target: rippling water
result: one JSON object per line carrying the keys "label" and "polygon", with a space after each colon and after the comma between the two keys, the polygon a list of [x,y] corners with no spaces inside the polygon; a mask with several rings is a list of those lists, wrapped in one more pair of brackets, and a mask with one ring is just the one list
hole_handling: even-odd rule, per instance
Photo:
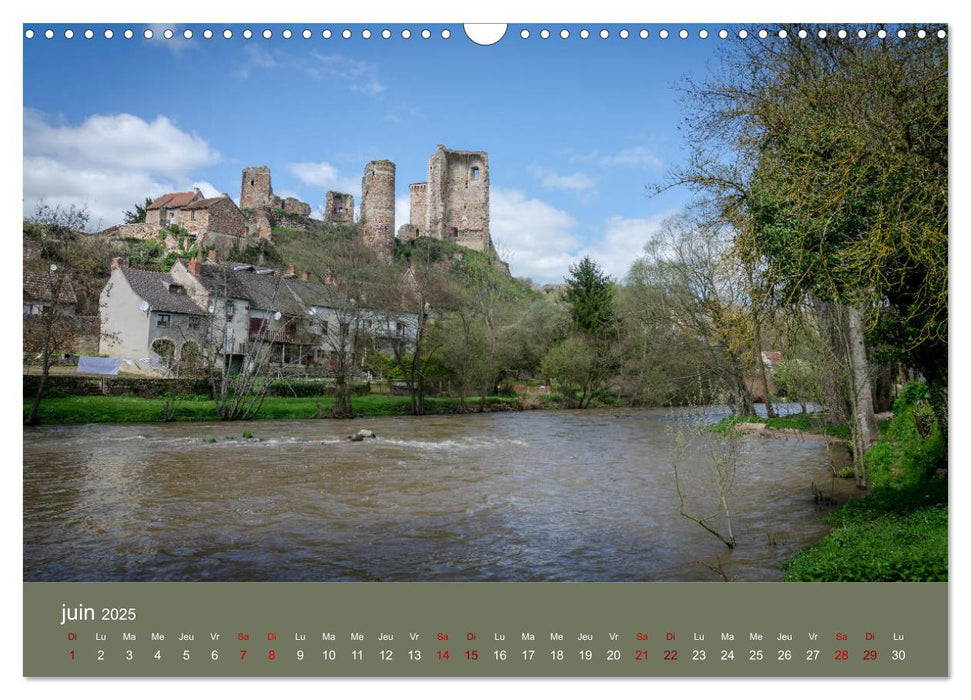
{"label": "rippling water", "polygon": [[[710,580],[719,565],[735,580],[781,579],[780,564],[828,531],[811,499],[810,483],[832,487],[826,443],[744,437],[739,448],[737,483],[731,497],[738,548],[729,550],[695,524],[681,518],[671,464],[678,449],[677,420],[666,410],[602,411],[593,410],[362,419],[348,423],[329,420],[24,428],[24,579],[30,581],[131,581],[154,580],[245,581],[383,581],[414,580],[503,581]],[[713,509],[706,441],[718,438],[689,432],[691,445],[678,461],[690,505],[700,509]],[[379,437],[354,444],[343,437],[366,426]]]}

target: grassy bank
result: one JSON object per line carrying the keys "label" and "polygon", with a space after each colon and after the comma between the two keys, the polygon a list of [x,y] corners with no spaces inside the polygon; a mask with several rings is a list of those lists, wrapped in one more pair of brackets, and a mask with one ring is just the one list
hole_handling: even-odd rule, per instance
{"label": "grassy bank", "polygon": [[[39,414],[41,424],[134,423],[159,422],[165,419],[167,405],[164,399],[104,396],[71,396],[69,397],[45,399],[41,404]],[[259,420],[329,418],[333,410],[334,396],[310,397],[266,397],[258,416]],[[410,413],[410,401],[408,397],[377,395],[353,397],[353,408],[360,417],[406,415]],[[214,421],[219,419],[212,400],[201,396],[180,397],[172,408],[172,421]],[[461,401],[449,398],[427,398],[425,405],[428,414],[448,414],[462,412]],[[514,410],[519,408],[517,397],[506,396],[487,397],[487,406],[495,411],[500,404]],[[466,402],[466,411],[478,410],[479,397]],[[24,417],[28,414],[30,402],[24,400]]]}
{"label": "grassy bank", "polygon": [[[948,523],[947,447],[927,404],[927,391],[923,384],[913,383],[894,406],[892,419],[879,423],[880,440],[864,455],[869,487],[866,497],[850,501],[827,518],[834,529],[822,540],[785,564],[785,581],[946,581],[948,577],[947,541]],[[792,429],[850,439],[849,426],[828,426],[819,414],[800,414],[781,418],[731,417],[720,422],[712,429],[725,431],[742,422],[761,422],[770,428]]]}

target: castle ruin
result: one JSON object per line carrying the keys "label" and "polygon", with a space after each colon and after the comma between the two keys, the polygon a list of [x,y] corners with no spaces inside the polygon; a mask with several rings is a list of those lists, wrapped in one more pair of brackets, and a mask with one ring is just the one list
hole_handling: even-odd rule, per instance
{"label": "castle ruin", "polygon": [[[110,231],[120,236],[150,238],[167,226],[180,225],[201,241],[208,234],[225,248],[240,238],[253,237],[271,238],[273,226],[288,215],[297,215],[306,219],[289,219],[285,225],[304,229],[315,226],[309,219],[312,210],[310,205],[294,197],[281,198],[273,192],[270,168],[262,164],[242,170],[239,209],[225,193],[221,198],[205,199],[200,191],[165,194],[148,207],[146,223],[111,227]],[[399,228],[398,239],[409,240],[424,236],[447,241],[481,252],[493,251],[489,226],[489,173],[487,152],[452,150],[440,145],[427,162],[427,181],[409,185],[410,221]],[[358,227],[362,241],[386,261],[393,260],[395,248],[395,163],[387,159],[368,162],[364,170]],[[354,195],[328,190],[324,210],[324,224],[354,224]]]}
{"label": "castle ruin", "polygon": [[362,183],[362,195],[359,228],[364,243],[378,254],[381,259],[389,261],[393,258],[395,243],[395,164],[387,160],[370,161],[366,166]]}
{"label": "castle ruin", "polygon": [[324,218],[324,223],[347,224],[352,224],[354,220],[354,198],[351,194],[328,191],[326,195]]}

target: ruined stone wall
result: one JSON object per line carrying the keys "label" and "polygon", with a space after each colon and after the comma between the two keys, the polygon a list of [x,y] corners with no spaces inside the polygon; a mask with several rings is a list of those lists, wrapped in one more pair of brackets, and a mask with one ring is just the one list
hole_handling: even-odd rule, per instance
{"label": "ruined stone wall", "polygon": [[305,203],[294,197],[287,197],[282,204],[283,211],[287,213],[298,214],[304,216],[310,216],[311,212],[311,208],[309,204]]}
{"label": "ruined stone wall", "polygon": [[325,223],[353,223],[354,213],[354,198],[351,194],[328,191],[326,194],[325,211],[324,218]]}
{"label": "ruined stone wall", "polygon": [[364,243],[378,254],[383,260],[389,260],[393,257],[395,241],[394,236],[395,192],[395,164],[386,160],[368,162],[366,166],[362,183],[362,194],[360,230]]}
{"label": "ruined stone wall", "polygon": [[145,224],[157,226],[161,226],[161,209],[150,209],[145,212]]}
{"label": "ruined stone wall", "polygon": [[433,237],[454,242],[479,251],[491,250],[491,240],[489,230],[489,174],[487,153],[480,151],[453,151],[439,145],[437,152],[429,158],[425,222],[427,234]]}
{"label": "ruined stone wall", "polygon": [[257,166],[243,169],[240,202],[240,208],[247,209],[252,209],[270,206],[274,204],[271,184],[270,169],[266,166]]}
{"label": "ruined stone wall", "polygon": [[424,232],[428,232],[423,230],[426,225],[427,183],[414,183],[409,186],[410,194],[410,225],[414,227],[415,231],[414,236],[420,236]]}

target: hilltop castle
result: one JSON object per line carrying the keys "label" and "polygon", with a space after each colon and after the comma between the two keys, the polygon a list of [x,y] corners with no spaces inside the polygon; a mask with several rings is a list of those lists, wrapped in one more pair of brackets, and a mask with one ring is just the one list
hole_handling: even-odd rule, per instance
{"label": "hilltop castle", "polygon": [[[179,226],[196,242],[224,253],[245,237],[272,239],[272,230],[281,218],[296,219],[303,229],[310,224],[311,205],[293,197],[281,198],[273,192],[269,166],[246,167],[242,172],[239,206],[226,194],[213,198],[204,198],[199,190],[161,195],[148,206],[144,223],[115,226],[105,232],[122,237],[149,238],[160,236],[168,227]],[[450,150],[440,144],[428,161],[427,181],[410,185],[410,222],[398,228],[398,239],[409,240],[423,236],[449,241],[474,250],[486,252],[493,250],[489,229],[489,173],[487,152]],[[395,164],[387,160],[374,160],[365,165],[358,229],[364,243],[386,261],[393,259],[395,244]],[[329,190],[325,195],[324,224],[354,224],[354,196]]]}

